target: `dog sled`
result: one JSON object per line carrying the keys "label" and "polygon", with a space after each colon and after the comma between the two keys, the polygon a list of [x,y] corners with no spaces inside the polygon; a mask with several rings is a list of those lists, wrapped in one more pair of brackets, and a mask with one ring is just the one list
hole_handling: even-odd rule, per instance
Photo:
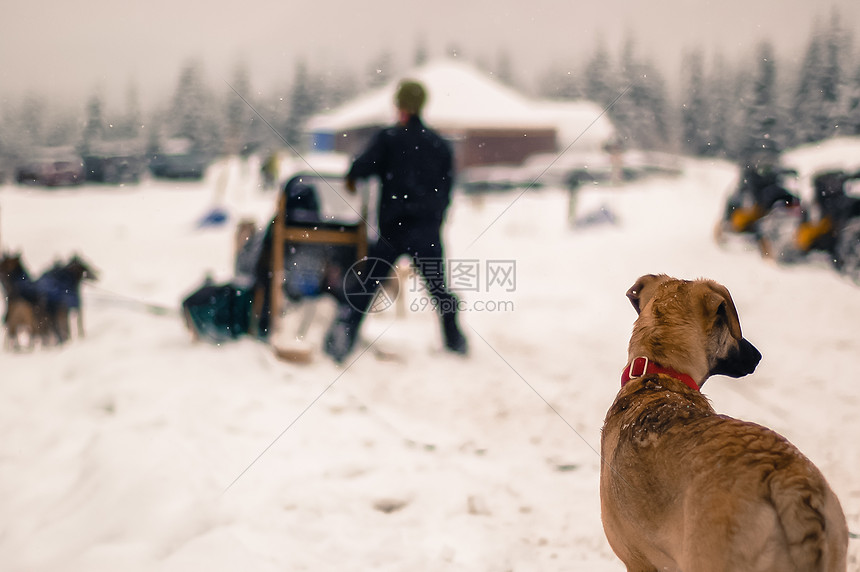
{"label": "dog sled", "polygon": [[280,359],[303,363],[311,359],[312,351],[304,339],[312,319],[315,299],[328,295],[342,301],[344,276],[355,263],[365,258],[367,253],[367,201],[363,195],[357,202],[346,191],[341,174],[306,171],[295,174],[287,181],[280,192],[274,214],[263,232],[257,232],[254,223],[240,223],[237,232],[236,277],[227,284],[216,284],[209,279],[182,302],[186,322],[194,337],[217,343],[250,335],[269,342]]}

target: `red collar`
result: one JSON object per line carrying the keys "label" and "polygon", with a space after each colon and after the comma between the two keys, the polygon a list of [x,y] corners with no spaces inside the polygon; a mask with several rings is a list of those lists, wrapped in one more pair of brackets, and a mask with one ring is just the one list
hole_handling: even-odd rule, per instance
{"label": "red collar", "polygon": [[626,366],[622,373],[621,383],[622,387],[627,383],[633,379],[641,377],[647,374],[663,374],[674,378],[682,382],[695,391],[699,391],[699,387],[692,377],[658,365],[644,357],[640,356],[633,359],[627,367]]}

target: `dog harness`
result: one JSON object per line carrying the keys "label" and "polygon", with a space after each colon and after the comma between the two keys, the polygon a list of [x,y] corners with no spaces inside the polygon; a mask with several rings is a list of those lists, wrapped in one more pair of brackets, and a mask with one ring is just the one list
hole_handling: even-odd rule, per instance
{"label": "dog harness", "polygon": [[650,374],[664,374],[680,381],[695,391],[699,391],[699,387],[693,378],[687,374],[683,374],[671,369],[663,367],[649,360],[647,357],[640,356],[633,359],[628,366],[625,367],[622,373],[621,382],[622,387],[632,380]]}

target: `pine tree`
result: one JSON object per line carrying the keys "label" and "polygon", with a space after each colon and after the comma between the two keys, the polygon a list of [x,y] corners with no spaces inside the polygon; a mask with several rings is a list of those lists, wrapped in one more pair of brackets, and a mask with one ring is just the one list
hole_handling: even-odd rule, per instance
{"label": "pine tree", "polygon": [[15,156],[17,150],[14,144],[14,131],[13,122],[11,118],[13,115],[10,111],[8,104],[8,100],[4,100],[0,97],[0,110],[3,110],[0,114],[0,160]]}
{"label": "pine tree", "polygon": [[538,88],[537,92],[539,96],[550,99],[569,100],[585,98],[582,74],[574,72],[570,65],[555,64],[548,69],[541,77],[538,83]]}
{"label": "pine tree", "polygon": [[320,99],[316,110],[327,110],[335,108],[355,96],[355,87],[357,84],[356,76],[348,70],[334,68],[326,71],[318,76],[317,80]]}
{"label": "pine tree", "polygon": [[46,118],[48,107],[47,103],[44,98],[34,94],[28,94],[21,105],[19,113],[19,127],[21,147],[27,150],[33,147],[48,145],[47,137]]}
{"label": "pine tree", "polygon": [[621,59],[621,76],[623,88],[623,94],[608,111],[614,122],[617,129],[630,146],[640,146],[644,148],[667,148],[669,144],[669,125],[665,82],[655,66],[649,62],[639,60],[636,55],[633,41],[629,40],[625,43]]}
{"label": "pine tree", "polygon": [[621,53],[618,70],[618,94],[608,101],[606,105],[618,97],[608,112],[625,146],[632,147],[637,145],[637,135],[641,130],[639,123],[641,119],[638,108],[641,103],[638,96],[642,94],[641,83],[646,79],[641,77],[635,57],[635,48],[633,40],[629,37],[625,42]]}
{"label": "pine tree", "polygon": [[800,144],[815,141],[817,136],[817,118],[821,104],[819,95],[817,75],[822,65],[822,53],[821,39],[818,33],[814,33],[811,38],[806,50],[799,76],[792,109],[792,114],[794,118],[794,128],[791,134],[791,140],[793,144]]}
{"label": "pine tree", "polygon": [[635,140],[646,149],[668,149],[670,140],[670,124],[668,110],[668,100],[666,82],[656,66],[650,62],[642,62],[640,66],[640,73],[643,81],[631,89],[632,95],[643,118],[639,132],[635,134]]}
{"label": "pine tree", "polygon": [[91,97],[87,106],[87,117],[83,132],[80,150],[81,154],[88,154],[91,150],[94,144],[102,140],[104,136],[104,122],[101,99],[97,94]]}
{"label": "pine tree", "polygon": [[304,61],[300,61],[296,66],[289,101],[289,113],[285,129],[284,137],[290,145],[297,147],[301,144],[304,124],[319,108],[320,96],[319,82],[311,76]]}
{"label": "pine tree", "polygon": [[60,107],[52,110],[48,123],[46,143],[52,146],[75,146],[80,140],[80,124],[77,110],[72,110],[65,107]]}
{"label": "pine tree", "polygon": [[211,95],[205,84],[200,64],[193,62],[188,64],[182,69],[169,114],[169,127],[168,136],[186,138],[190,140],[195,151],[209,153],[220,151],[219,126]]}
{"label": "pine tree", "polygon": [[844,90],[842,72],[842,61],[846,36],[839,25],[838,18],[834,16],[829,30],[825,31],[819,26],[812,34],[801,69],[792,111],[795,120],[792,141],[797,144],[817,141],[839,134],[839,125],[845,115],[842,96]]}
{"label": "pine tree", "polygon": [[225,127],[225,143],[226,151],[233,153],[239,152],[247,142],[250,131],[255,115],[253,109],[253,99],[251,91],[250,76],[247,66],[243,63],[237,65],[230,86],[226,92]]}
{"label": "pine tree", "polygon": [[825,106],[825,116],[823,124],[821,125],[822,133],[825,137],[838,135],[842,132],[840,128],[845,116],[844,96],[846,89],[843,67],[844,63],[843,59],[848,51],[846,32],[842,29],[838,12],[833,12],[831,22],[824,44],[824,68],[822,72],[820,88]]}
{"label": "pine tree", "polygon": [[860,62],[858,62],[849,86],[846,91],[845,97],[846,101],[845,124],[845,133],[849,135],[860,135]]}
{"label": "pine tree", "polygon": [[706,89],[709,99],[707,118],[707,128],[710,134],[709,141],[710,150],[708,155],[734,157],[736,126],[741,126],[740,114],[736,105],[739,81],[727,64],[724,59],[718,56],[715,60],[711,70],[706,79]]}
{"label": "pine tree", "polygon": [[776,67],[773,46],[768,42],[762,42],[757,51],[758,67],[750,87],[751,92],[747,99],[744,124],[745,132],[741,134],[742,146],[742,152],[748,153],[766,147],[777,150],[782,148],[781,136],[778,130],[778,118],[780,114],[776,98]]}
{"label": "pine tree", "polygon": [[586,65],[584,73],[584,93],[586,98],[596,102],[603,106],[607,106],[618,96],[617,83],[614,79],[614,72],[609,52],[601,41]]}
{"label": "pine tree", "polygon": [[127,88],[126,93],[126,104],[125,113],[118,126],[118,136],[127,139],[133,139],[137,138],[142,127],[142,115],[138,88],[135,83],[130,83]]}
{"label": "pine tree", "polygon": [[681,130],[683,147],[690,153],[697,155],[709,155],[713,153],[712,144],[712,135],[708,118],[710,105],[706,98],[704,67],[704,56],[702,50],[695,50],[685,56],[684,65],[684,96],[681,106]]}

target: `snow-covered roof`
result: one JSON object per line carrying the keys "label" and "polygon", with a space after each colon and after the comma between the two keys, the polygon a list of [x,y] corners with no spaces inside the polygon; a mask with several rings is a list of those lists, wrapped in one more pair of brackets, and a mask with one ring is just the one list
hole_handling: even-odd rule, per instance
{"label": "snow-covered roof", "polygon": [[561,101],[540,100],[533,103],[535,114],[555,126],[557,134],[557,141],[560,151],[569,147],[573,150],[597,150],[601,148],[604,142],[612,138],[615,132],[614,127],[601,106],[589,100]]}
{"label": "snow-covered roof", "polygon": [[[560,129],[559,117],[569,121],[577,116],[576,126],[572,131],[579,133],[600,115],[601,110],[591,103],[554,103],[532,100],[501,84],[471,66],[451,60],[437,60],[404,75],[422,82],[427,88],[428,98],[423,115],[429,125],[442,130],[473,128],[533,128]],[[390,124],[397,118],[393,102],[399,79],[338,108],[312,117],[306,126],[309,132],[332,132]],[[605,133],[605,126],[600,126],[600,134]]]}

